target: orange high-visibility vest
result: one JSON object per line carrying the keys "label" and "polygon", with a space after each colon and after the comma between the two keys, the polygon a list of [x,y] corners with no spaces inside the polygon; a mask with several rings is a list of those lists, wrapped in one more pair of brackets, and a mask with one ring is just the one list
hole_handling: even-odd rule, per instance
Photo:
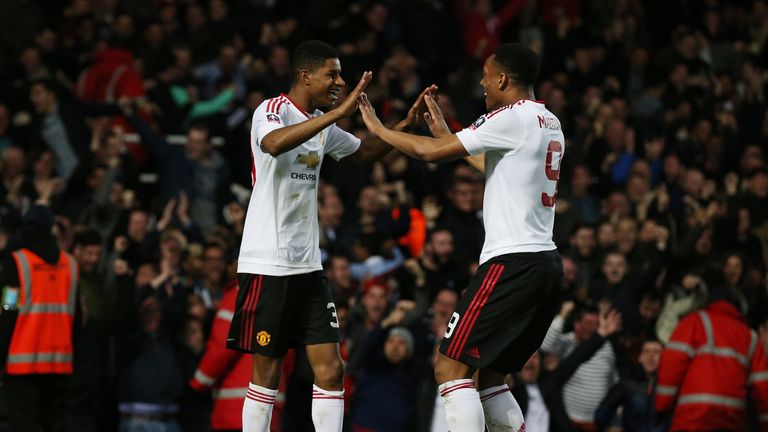
{"label": "orange high-visibility vest", "polygon": [[6,373],[13,375],[42,374],[71,374],[73,370],[72,361],[73,346],[72,341],[72,331],[75,309],[78,275],[77,263],[71,255],[61,252],[57,264],[51,264],[25,248],[12,253],[17,266],[20,284],[18,308],[19,312],[10,345],[7,360]]}
{"label": "orange high-visibility vest", "polygon": [[[426,220],[422,211],[417,208],[412,208],[409,210],[409,214],[411,221],[408,233],[398,239],[398,243],[400,246],[407,247],[412,257],[417,257],[421,255],[426,240],[427,224]],[[395,207],[392,211],[392,218],[396,220],[400,217],[400,207]]]}

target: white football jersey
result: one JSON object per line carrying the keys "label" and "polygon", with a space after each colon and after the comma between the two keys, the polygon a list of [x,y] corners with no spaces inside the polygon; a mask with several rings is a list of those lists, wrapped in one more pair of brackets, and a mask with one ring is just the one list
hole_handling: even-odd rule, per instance
{"label": "white football jersey", "polygon": [[329,126],[307,141],[292,150],[274,157],[259,147],[266,134],[277,129],[299,123],[322,114],[319,110],[310,116],[294,103],[284,94],[265,101],[254,111],[251,131],[252,173],[253,190],[248,207],[238,261],[238,272],[278,276],[306,273],[322,269],[321,262],[317,209],[317,188],[322,159],[327,154],[337,160],[356,152],[361,140],[334,125]]}
{"label": "white football jersey", "polygon": [[479,262],[482,263],[494,257],[509,253],[549,251],[556,248],[552,239],[555,211],[555,202],[561,162],[564,152],[564,138],[559,120],[540,101],[522,100],[512,105],[505,106],[481,116],[474,124],[456,134],[470,156],[485,153],[486,181],[483,210],[485,240]]}

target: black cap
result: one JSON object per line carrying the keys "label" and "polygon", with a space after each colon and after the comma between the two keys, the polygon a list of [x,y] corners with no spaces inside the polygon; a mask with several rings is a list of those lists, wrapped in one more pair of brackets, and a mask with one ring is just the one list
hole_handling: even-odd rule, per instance
{"label": "black cap", "polygon": [[32,205],[23,216],[22,220],[24,228],[45,229],[51,229],[55,222],[55,217],[53,212],[48,206]]}

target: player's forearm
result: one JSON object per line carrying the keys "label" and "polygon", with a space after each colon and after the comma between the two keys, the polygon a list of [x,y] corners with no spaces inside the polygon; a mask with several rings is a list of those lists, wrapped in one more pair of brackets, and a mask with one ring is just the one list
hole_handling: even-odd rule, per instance
{"label": "player's forearm", "polygon": [[432,162],[433,149],[437,148],[436,140],[432,138],[395,131],[387,128],[382,127],[375,132],[376,135],[389,145],[411,157],[423,161]]}
{"label": "player's forearm", "polygon": [[368,165],[380,160],[390,152],[394,148],[378,137],[373,137],[362,141],[359,157],[354,157],[352,162],[362,165]]}
{"label": "player's forearm", "polygon": [[473,156],[467,156],[463,159],[466,161],[473,167],[481,172],[485,173],[485,155],[483,154]]}
{"label": "player's forearm", "polygon": [[260,145],[266,152],[273,156],[276,156],[294,149],[337,121],[340,117],[334,110],[330,112],[297,124],[280,128],[269,133],[265,136]]}
{"label": "player's forearm", "polygon": [[458,159],[469,155],[457,136],[453,134],[440,138],[436,138],[402,133],[387,129],[383,126],[371,131],[383,140],[407,155],[419,160],[427,162],[440,162]]}

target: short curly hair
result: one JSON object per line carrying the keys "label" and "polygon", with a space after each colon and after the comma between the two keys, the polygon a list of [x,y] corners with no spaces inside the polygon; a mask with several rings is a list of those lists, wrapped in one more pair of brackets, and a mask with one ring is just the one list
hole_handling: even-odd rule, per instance
{"label": "short curly hair", "polygon": [[509,74],[515,82],[522,86],[526,87],[533,86],[537,78],[539,71],[540,62],[538,54],[525,45],[518,43],[506,43],[501,45],[494,51],[494,62],[502,71]]}

